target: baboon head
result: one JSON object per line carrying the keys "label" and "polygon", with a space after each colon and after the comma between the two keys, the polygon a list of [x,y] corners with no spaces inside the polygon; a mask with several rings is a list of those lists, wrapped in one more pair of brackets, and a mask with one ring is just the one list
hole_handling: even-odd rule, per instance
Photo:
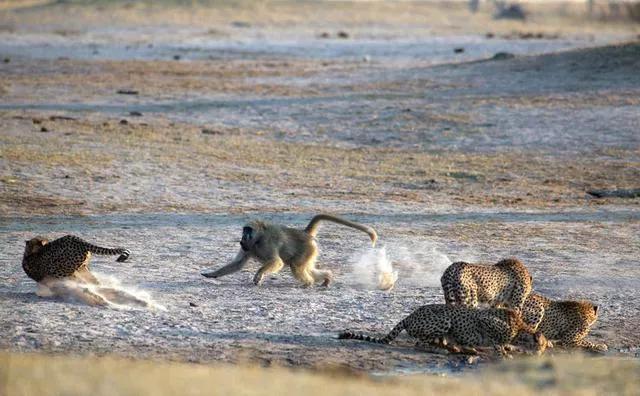
{"label": "baboon head", "polygon": [[261,246],[264,235],[265,225],[263,222],[255,221],[248,224],[243,227],[243,232],[241,242],[240,240],[241,249],[246,252],[252,251]]}
{"label": "baboon head", "polygon": [[42,247],[49,243],[49,242],[46,238],[40,237],[36,237],[25,241],[25,248],[24,257],[30,256],[30,255],[38,253]]}

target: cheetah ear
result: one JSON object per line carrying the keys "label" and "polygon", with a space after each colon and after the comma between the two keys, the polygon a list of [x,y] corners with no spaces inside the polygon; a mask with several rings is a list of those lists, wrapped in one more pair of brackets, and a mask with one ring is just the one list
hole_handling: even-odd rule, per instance
{"label": "cheetah ear", "polygon": [[595,314],[599,313],[598,312],[598,306],[596,305],[594,305],[593,308]]}

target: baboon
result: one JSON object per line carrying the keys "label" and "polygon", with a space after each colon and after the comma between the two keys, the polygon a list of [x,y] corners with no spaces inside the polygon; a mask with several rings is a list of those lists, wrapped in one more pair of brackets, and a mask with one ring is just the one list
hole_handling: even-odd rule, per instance
{"label": "baboon", "polygon": [[279,272],[285,264],[290,266],[294,276],[306,286],[311,286],[318,282],[322,282],[322,286],[329,286],[334,276],[330,270],[320,270],[315,267],[318,250],[315,238],[321,221],[329,221],[357,229],[368,234],[374,247],[377,239],[377,233],[373,228],[330,215],[324,214],[314,216],[305,229],[301,230],[261,221],[253,221],[244,226],[240,243],[241,249],[231,263],[215,271],[202,273],[204,277],[218,278],[241,270],[251,257],[257,259],[262,265],[253,278],[254,284],[260,285],[265,275]]}

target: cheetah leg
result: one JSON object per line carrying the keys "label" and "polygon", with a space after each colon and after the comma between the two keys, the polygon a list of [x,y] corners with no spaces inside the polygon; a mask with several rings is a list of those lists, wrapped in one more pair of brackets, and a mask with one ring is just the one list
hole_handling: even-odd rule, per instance
{"label": "cheetah leg", "polygon": [[606,344],[602,343],[596,344],[589,341],[585,339],[583,339],[574,343],[572,346],[583,348],[593,352],[603,353],[608,351],[608,347]]}
{"label": "cheetah leg", "polygon": [[530,301],[526,301],[523,307],[522,314],[522,318],[526,324],[528,324],[533,330],[537,330],[544,316],[545,309],[544,308],[544,304],[540,301],[534,299]]}
{"label": "cheetah leg", "polygon": [[595,344],[585,339],[589,331],[589,327],[583,327],[571,332],[564,334],[559,343],[561,345],[567,347],[579,348],[583,348],[595,352],[605,352],[609,349],[606,344]]}
{"label": "cheetah leg", "polygon": [[458,300],[462,302],[463,305],[476,308],[478,305],[478,297],[477,290],[475,286],[468,286],[464,285],[459,292]]}
{"label": "cheetah leg", "polygon": [[97,290],[97,294],[98,294],[109,302],[120,305],[131,305],[138,306],[146,308],[149,307],[149,303],[131,294],[124,291],[108,287],[99,287]]}
{"label": "cheetah leg", "polygon": [[447,351],[443,344],[440,343],[436,340],[428,341],[423,340],[419,340],[415,345],[416,349],[424,352],[440,354],[446,353]]}
{"label": "cheetah leg", "polygon": [[91,273],[87,267],[78,270],[74,273],[73,277],[83,282],[95,285],[99,285],[100,284],[97,278]]}
{"label": "cheetah leg", "polygon": [[36,295],[40,297],[51,297],[55,296],[54,292],[52,291],[50,287],[45,284],[39,282],[37,285]]}
{"label": "cheetah leg", "polygon": [[85,286],[78,285],[75,279],[63,279],[57,280],[50,281],[46,284],[55,296],[66,298],[71,298],[92,306],[105,306],[109,304],[109,302],[101,296],[93,292]]}
{"label": "cheetah leg", "polygon": [[445,300],[446,305],[454,305],[458,303],[456,296],[452,287],[447,283],[446,283],[444,284],[443,285],[443,292]]}

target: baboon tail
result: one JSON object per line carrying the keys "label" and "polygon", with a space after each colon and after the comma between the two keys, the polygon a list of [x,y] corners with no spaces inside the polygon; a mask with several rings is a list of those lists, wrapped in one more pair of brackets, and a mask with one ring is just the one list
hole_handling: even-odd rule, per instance
{"label": "baboon tail", "polygon": [[76,242],[79,243],[85,247],[88,251],[97,255],[119,255],[116,261],[120,262],[124,262],[128,259],[130,255],[130,251],[128,249],[118,248],[106,248],[95,245],[88,242],[76,236],[70,235],[66,237],[72,239]]}
{"label": "baboon tail", "polygon": [[305,229],[307,233],[314,237],[316,236],[319,224],[322,221],[329,221],[356,229],[364,232],[369,235],[374,247],[378,237],[376,232],[373,228],[353,222],[334,216],[326,214],[320,214],[315,216],[314,216]]}
{"label": "baboon tail", "polygon": [[368,336],[360,333],[356,333],[348,331],[343,332],[339,334],[338,339],[352,339],[365,341],[375,343],[388,344],[392,341],[397,338],[400,333],[405,329],[405,321],[403,320],[392,329],[385,337],[379,338]]}

